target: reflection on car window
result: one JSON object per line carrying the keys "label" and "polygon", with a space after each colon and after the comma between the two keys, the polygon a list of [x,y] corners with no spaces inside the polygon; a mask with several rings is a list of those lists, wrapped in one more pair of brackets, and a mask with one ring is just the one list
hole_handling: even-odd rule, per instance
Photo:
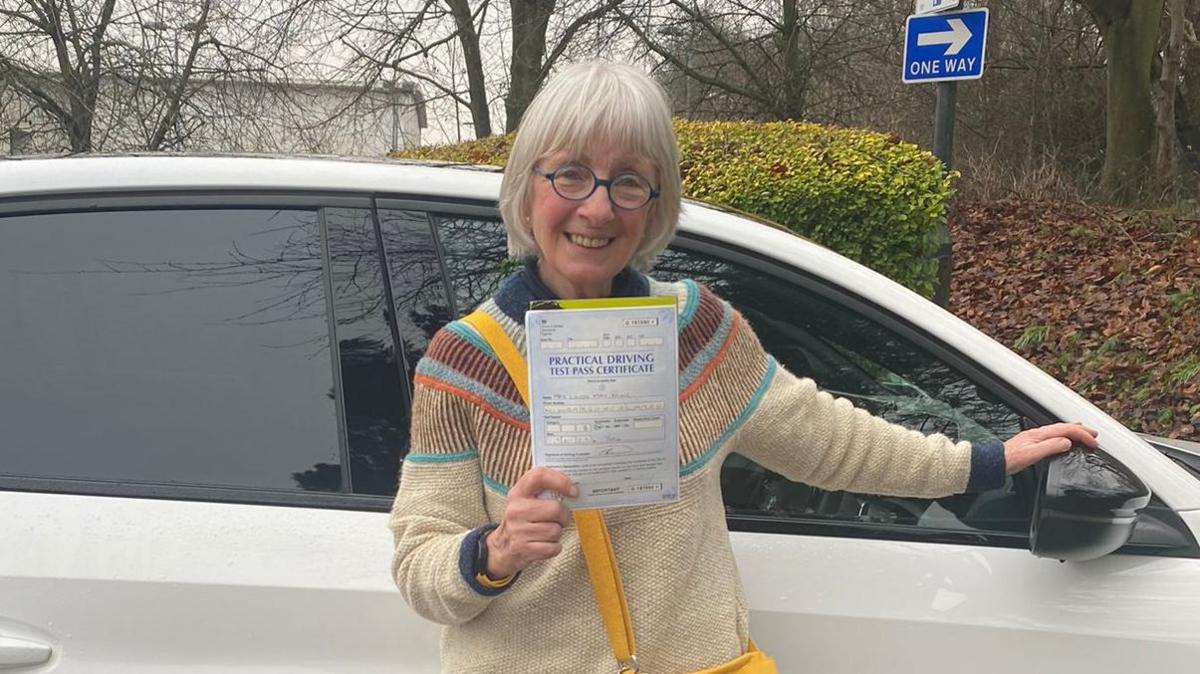
{"label": "reflection on car window", "polygon": [[393,210],[382,210],[378,213],[387,257],[393,296],[397,311],[396,319],[400,335],[405,347],[406,363],[413,368],[436,331],[452,319],[447,291],[438,257],[437,245],[427,213]]}
{"label": "reflection on car window", "polygon": [[515,267],[515,263],[508,258],[507,240],[503,224],[499,219],[476,218],[446,215],[435,217],[439,239],[443,248],[448,273],[454,289],[458,317],[464,316],[493,295],[500,283]]}
{"label": "reflection on car window", "polygon": [[[773,275],[760,266],[753,267],[678,247],[667,250],[659,259],[654,275],[663,279],[691,278],[708,286],[742,312],[754,328],[765,348],[793,373],[814,379],[822,388],[892,422],[927,433],[942,433],[954,439],[976,442],[1009,437],[1021,430],[1021,416],[922,348],[872,320],[818,294]],[[1012,480],[993,492],[929,500],[828,492],[785,479],[735,454],[725,464],[722,481],[728,511],[733,514],[794,518],[808,518],[913,525],[944,529],[1027,532],[1032,494],[1018,493]]]}
{"label": "reflection on car window", "polygon": [[0,472],[11,475],[287,489],[340,489],[338,477],[307,485],[297,477],[316,465],[339,466],[320,233],[317,212],[245,209],[67,213],[0,218],[0,351],[8,355],[0,360]]}
{"label": "reflection on car window", "polygon": [[[335,322],[350,460],[350,479],[353,493],[391,496],[395,493],[400,458],[406,450],[408,438],[408,404],[402,392],[401,373],[388,316],[381,261],[371,214],[367,209],[328,208],[323,211],[328,233]],[[403,255],[409,252],[404,246],[412,245],[416,250],[429,250],[409,238],[402,221],[390,217],[387,241],[401,246],[397,253]],[[307,488],[334,481],[339,467],[320,464],[299,476]],[[395,275],[401,295],[406,298],[412,290],[404,281],[422,264],[420,254],[405,257],[413,266],[400,265],[403,270]],[[412,315],[406,315],[402,332],[411,333]],[[424,232],[428,239],[429,229],[425,222]]]}

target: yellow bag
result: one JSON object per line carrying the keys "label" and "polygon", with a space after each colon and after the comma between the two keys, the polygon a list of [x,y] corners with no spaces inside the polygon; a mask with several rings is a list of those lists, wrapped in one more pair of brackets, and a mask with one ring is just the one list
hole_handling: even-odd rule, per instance
{"label": "yellow bag", "polygon": [[[611,649],[618,665],[618,674],[635,674],[639,672],[636,654],[636,646],[622,581],[603,513],[599,510],[580,510],[573,513],[596,601],[604,623]],[[524,357],[494,318],[484,312],[477,310],[463,319],[480,334],[498,356],[527,406],[529,401],[527,365]],[[760,651],[751,639],[746,653],[716,667],[699,671],[694,674],[778,674],[773,660]]]}

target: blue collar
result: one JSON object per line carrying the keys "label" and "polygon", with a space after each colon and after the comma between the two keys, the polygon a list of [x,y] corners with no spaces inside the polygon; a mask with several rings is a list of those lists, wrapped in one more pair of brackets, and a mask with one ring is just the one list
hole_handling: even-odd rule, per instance
{"label": "blue collar", "polygon": [[[522,325],[530,301],[559,299],[542,281],[537,272],[537,258],[530,257],[525,260],[525,265],[502,282],[494,297],[495,302],[506,315]],[[625,268],[613,278],[611,297],[641,297],[649,294],[649,278],[629,268]]]}

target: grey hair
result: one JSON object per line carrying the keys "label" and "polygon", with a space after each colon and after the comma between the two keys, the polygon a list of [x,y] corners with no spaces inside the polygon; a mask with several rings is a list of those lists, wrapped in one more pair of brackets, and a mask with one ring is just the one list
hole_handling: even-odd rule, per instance
{"label": "grey hair", "polygon": [[520,123],[503,176],[499,202],[508,237],[509,253],[515,256],[541,255],[528,223],[533,167],[548,156],[564,151],[576,155],[582,154],[590,143],[600,140],[608,141],[652,164],[657,174],[659,195],[648,207],[646,231],[630,263],[636,270],[648,271],[659,253],[666,248],[676,229],[680,210],[681,194],[678,148],[672,125],[670,106],[663,88],[646,73],[632,66],[604,61],[588,61],[569,66],[553,77],[534,98]]}

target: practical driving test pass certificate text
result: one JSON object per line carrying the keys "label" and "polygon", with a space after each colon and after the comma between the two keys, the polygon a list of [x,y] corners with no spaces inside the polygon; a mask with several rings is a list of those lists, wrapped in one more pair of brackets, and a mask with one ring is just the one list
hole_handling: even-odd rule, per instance
{"label": "practical driving test pass certificate text", "polygon": [[611,507],[675,501],[678,497],[678,387],[677,310],[675,297],[643,297],[600,300],[563,300],[535,303],[526,316],[533,464],[563,471],[579,486],[579,498],[572,503],[573,508]]}

